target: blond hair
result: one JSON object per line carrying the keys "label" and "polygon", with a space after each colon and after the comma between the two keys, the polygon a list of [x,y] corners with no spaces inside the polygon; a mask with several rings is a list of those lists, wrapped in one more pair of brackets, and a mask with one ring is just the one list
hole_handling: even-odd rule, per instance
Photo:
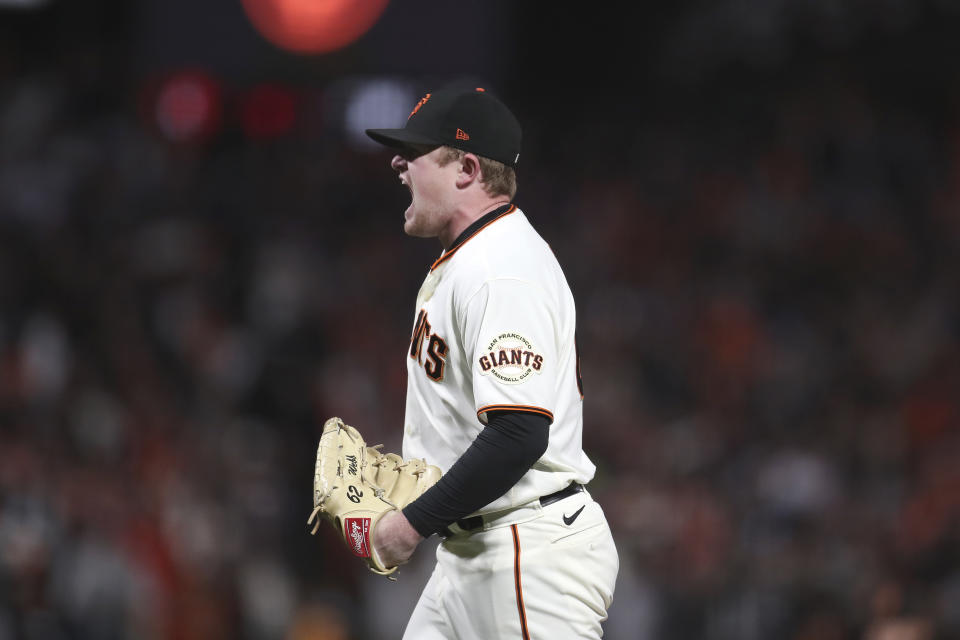
{"label": "blond hair", "polygon": [[[483,156],[477,156],[479,160],[481,173],[480,181],[486,193],[491,196],[507,195],[512,201],[516,193],[517,189],[516,171],[512,168],[502,163]],[[465,151],[447,146],[442,147],[444,152],[438,160],[441,167],[453,162],[462,160],[466,153]]]}

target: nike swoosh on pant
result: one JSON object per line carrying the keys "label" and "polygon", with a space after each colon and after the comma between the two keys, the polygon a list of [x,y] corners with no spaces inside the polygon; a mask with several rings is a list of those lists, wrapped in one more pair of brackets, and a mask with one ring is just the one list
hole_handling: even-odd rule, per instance
{"label": "nike swoosh on pant", "polygon": [[578,517],[585,507],[583,504],[572,516],[567,516],[564,514],[562,519],[567,526],[571,525]]}

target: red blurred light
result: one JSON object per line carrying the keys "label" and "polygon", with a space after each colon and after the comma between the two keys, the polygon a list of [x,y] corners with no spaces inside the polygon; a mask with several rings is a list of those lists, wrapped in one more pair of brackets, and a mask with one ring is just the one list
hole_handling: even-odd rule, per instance
{"label": "red blurred light", "polygon": [[383,12],[389,0],[242,0],[244,9],[255,28],[267,39],[280,48],[299,53],[325,53],[342,48],[352,43],[369,30]]}
{"label": "red blurred light", "polygon": [[201,71],[183,71],[171,75],[162,82],[157,92],[153,109],[155,121],[162,134],[172,142],[196,142],[209,138],[219,127],[222,117],[222,103],[220,86],[211,76]]}
{"label": "red blurred light", "polygon": [[273,85],[260,85],[251,90],[245,97],[241,107],[241,121],[246,136],[253,139],[266,139],[279,137],[291,132],[296,120],[296,98],[288,89]]}

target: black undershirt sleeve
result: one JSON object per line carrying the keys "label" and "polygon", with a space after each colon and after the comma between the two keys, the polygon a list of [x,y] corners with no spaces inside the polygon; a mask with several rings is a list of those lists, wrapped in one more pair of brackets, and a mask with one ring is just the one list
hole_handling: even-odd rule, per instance
{"label": "black undershirt sleeve", "polygon": [[403,509],[403,513],[420,535],[427,537],[500,497],[514,486],[547,449],[550,420],[544,416],[527,412],[494,411],[487,413],[488,423],[464,453],[433,487]]}

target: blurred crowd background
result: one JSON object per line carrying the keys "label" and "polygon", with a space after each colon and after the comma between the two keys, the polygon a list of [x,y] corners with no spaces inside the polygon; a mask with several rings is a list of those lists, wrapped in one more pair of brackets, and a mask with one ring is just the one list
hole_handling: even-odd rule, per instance
{"label": "blurred crowd background", "polygon": [[296,54],[268,44],[251,29],[238,2],[51,0],[0,5],[0,639],[196,639],[375,640],[397,638],[432,565],[430,542],[392,584],[365,571],[328,529],[307,535],[317,431],[327,417],[338,414],[388,449],[399,450],[406,380],[404,357],[417,289],[440,246],[401,233],[408,196],[389,171],[389,154],[361,143],[360,128],[401,123],[419,95],[447,81],[482,81],[515,108],[526,128],[516,201],[555,249],[577,299],[585,397],[585,448],[599,469],[590,489],[613,523],[622,569],[606,632],[614,640],[943,640],[960,636],[960,3],[950,0],[737,0],[638,4],[630,10],[538,9],[531,3],[394,1],[368,33],[338,53]]}

